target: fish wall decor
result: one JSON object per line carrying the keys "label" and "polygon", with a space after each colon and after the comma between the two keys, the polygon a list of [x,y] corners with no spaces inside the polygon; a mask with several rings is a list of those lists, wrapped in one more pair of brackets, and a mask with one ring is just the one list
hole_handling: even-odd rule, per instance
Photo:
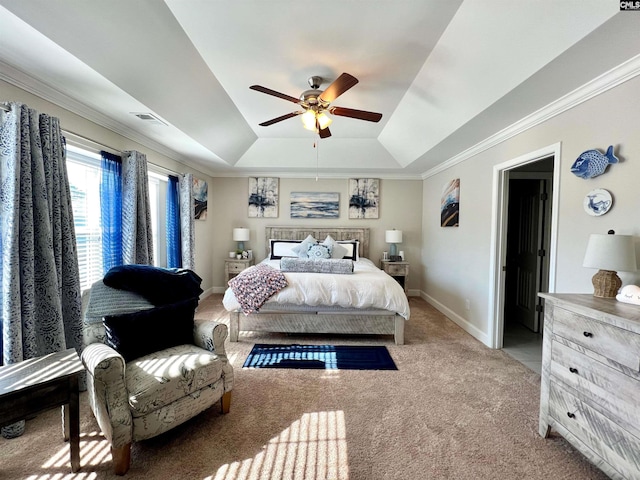
{"label": "fish wall decor", "polygon": [[603,154],[599,151],[594,149],[583,152],[574,163],[571,168],[571,172],[577,176],[584,179],[589,179],[600,175],[604,173],[608,165],[618,163],[618,159],[613,152],[613,144],[607,150],[606,154]]}

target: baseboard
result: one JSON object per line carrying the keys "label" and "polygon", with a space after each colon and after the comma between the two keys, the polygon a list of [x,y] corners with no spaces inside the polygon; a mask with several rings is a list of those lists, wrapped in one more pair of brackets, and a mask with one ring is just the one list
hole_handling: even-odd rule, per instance
{"label": "baseboard", "polygon": [[199,299],[202,300],[203,300],[212,294],[215,293],[216,287],[212,287],[204,291],[200,294]]}
{"label": "baseboard", "polygon": [[421,292],[420,296],[427,302],[468,333],[491,349],[491,345],[489,339],[488,334],[480,330],[469,322],[463,317],[459,315],[435,299],[424,292]]}

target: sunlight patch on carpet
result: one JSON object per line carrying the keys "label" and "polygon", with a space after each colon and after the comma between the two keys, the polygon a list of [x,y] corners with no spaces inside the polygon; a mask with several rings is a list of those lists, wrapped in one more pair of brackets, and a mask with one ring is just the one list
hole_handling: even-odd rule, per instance
{"label": "sunlight patch on carpet", "polygon": [[348,480],[349,474],[346,438],[346,425],[343,411],[324,411],[305,414],[262,447],[262,451],[254,457],[221,466],[215,476],[207,477],[203,480],[255,480],[277,478],[287,478],[303,480]]}
{"label": "sunlight patch on carpet", "polygon": [[98,472],[87,471],[89,467],[98,465],[104,463],[111,463],[111,459],[110,444],[100,432],[80,433],[80,447],[81,471],[72,474],[71,470],[69,448],[69,442],[61,442],[61,448],[49,459],[42,465],[43,473],[28,476],[25,480],[93,480],[98,478]]}

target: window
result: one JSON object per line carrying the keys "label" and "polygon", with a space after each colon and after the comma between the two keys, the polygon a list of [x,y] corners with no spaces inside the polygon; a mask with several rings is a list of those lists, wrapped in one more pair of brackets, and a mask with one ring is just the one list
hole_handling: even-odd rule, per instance
{"label": "window", "polygon": [[[78,256],[81,290],[85,290],[104,276],[102,257],[102,236],[100,208],[100,198],[101,160],[100,154],[67,144],[67,168],[73,212]],[[168,181],[166,176],[149,170],[149,192],[151,208],[151,217],[154,252],[154,265],[166,268],[167,262],[166,233],[166,197]]]}
{"label": "window", "polygon": [[89,288],[93,283],[103,277],[101,220],[100,215],[100,155],[67,145],[67,167],[74,220],[80,277],[80,282],[82,290]]}

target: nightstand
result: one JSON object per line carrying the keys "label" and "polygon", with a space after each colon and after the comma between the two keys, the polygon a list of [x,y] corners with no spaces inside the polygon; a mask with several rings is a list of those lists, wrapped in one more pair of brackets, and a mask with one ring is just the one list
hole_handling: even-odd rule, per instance
{"label": "nightstand", "polygon": [[380,260],[381,268],[386,273],[394,278],[403,288],[406,294],[407,292],[407,280],[409,273],[409,262],[403,261],[392,262],[387,260]]}
{"label": "nightstand", "polygon": [[231,278],[235,277],[241,272],[254,264],[254,259],[238,259],[226,258],[225,261],[225,284],[227,284]]}

